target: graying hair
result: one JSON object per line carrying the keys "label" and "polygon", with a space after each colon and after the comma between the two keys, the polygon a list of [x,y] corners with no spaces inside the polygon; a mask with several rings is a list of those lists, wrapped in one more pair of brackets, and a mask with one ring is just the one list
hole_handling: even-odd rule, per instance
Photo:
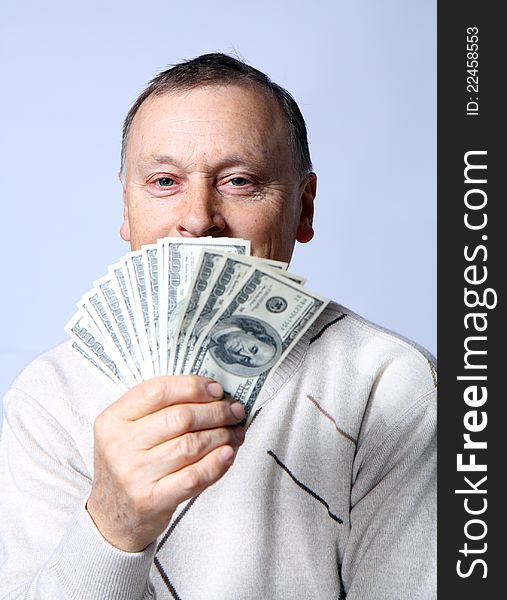
{"label": "graying hair", "polygon": [[208,85],[224,85],[233,84],[249,86],[255,85],[267,90],[276,101],[285,115],[289,137],[288,142],[293,154],[295,175],[302,178],[312,171],[312,166],[308,144],[306,124],[297,103],[288,91],[272,81],[267,75],[238,59],[222,53],[209,53],[177,64],[155,76],[133,104],[126,117],[123,125],[120,176],[124,183],[126,174],[126,151],[133,120],[140,107],[149,96],[179,91],[185,91]]}

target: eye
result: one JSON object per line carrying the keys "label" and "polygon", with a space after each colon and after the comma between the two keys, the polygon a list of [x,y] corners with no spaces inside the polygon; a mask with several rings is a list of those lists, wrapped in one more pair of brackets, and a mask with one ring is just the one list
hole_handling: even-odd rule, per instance
{"label": "eye", "polygon": [[242,177],[234,177],[234,178],[230,180],[230,182],[233,186],[237,187],[241,187],[250,183],[246,178]]}
{"label": "eye", "polygon": [[250,347],[250,351],[252,354],[256,354],[258,351],[258,349],[256,345],[251,345]]}
{"label": "eye", "polygon": [[175,183],[173,179],[169,177],[163,177],[156,179],[156,181],[160,186],[161,187],[169,187],[173,185]]}

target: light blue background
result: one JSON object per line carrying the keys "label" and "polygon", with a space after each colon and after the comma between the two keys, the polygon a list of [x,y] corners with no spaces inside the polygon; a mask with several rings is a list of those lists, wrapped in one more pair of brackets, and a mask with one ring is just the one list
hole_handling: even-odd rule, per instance
{"label": "light blue background", "polygon": [[308,276],[308,286],[376,322],[436,351],[436,2],[419,0],[312,1],[237,1],[191,2],[134,1],[81,3],[52,1],[3,2],[0,9],[0,50],[2,69],[0,169],[2,264],[0,371],[0,396],[27,361],[66,338],[62,327],[74,311],[74,304],[127,248],[118,235],[122,214],[121,188],[117,179],[122,121],[132,102],[150,78],[171,63],[211,51],[238,52],[249,63],[265,72],[294,95],[307,121],[313,162],[319,176],[314,242],[297,247],[291,270]]}

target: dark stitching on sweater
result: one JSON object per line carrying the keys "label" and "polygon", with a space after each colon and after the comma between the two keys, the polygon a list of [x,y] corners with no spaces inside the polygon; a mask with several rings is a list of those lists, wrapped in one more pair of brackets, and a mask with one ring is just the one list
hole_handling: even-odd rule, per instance
{"label": "dark stitching on sweater", "polygon": [[271,456],[276,462],[291,478],[295,483],[310,495],[326,507],[328,513],[331,518],[341,524],[343,523],[343,520],[338,517],[329,510],[329,505],[326,501],[300,481],[294,476],[291,472],[278,458],[273,451],[269,450],[268,449],[267,454]]}
{"label": "dark stitching on sweater", "polygon": [[262,409],[262,407],[260,407],[254,414],[251,421],[249,425],[249,429],[250,428],[261,411]]}
{"label": "dark stitching on sweater", "polygon": [[322,336],[323,333],[332,325],[343,319],[346,315],[347,314],[343,314],[326,324],[317,334],[310,339],[309,344],[311,344]]}
{"label": "dark stitching on sweater", "polygon": [[340,585],[340,590],[338,600],[346,600],[346,596],[343,582],[342,577],[342,565],[343,564],[339,563],[338,568],[339,581]]}
{"label": "dark stitching on sweater", "polygon": [[316,406],[318,410],[330,420],[334,425],[337,431],[346,438],[352,442],[356,445],[357,441],[350,435],[340,428],[337,424],[334,418],[318,404],[318,403],[311,395],[307,395],[307,398]]}
{"label": "dark stitching on sweater", "polygon": [[175,528],[194,503],[199,496],[197,495],[192,498],[187,504],[174,521],[170,526],[159,543],[157,549],[157,554],[160,550],[170,536]]}
{"label": "dark stitching on sweater", "polygon": [[156,556],[154,559],[154,563],[158,570],[161,577],[163,581],[166,585],[174,599],[177,600],[181,600],[181,598],[178,594],[175,589],[164,570],[160,562]]}

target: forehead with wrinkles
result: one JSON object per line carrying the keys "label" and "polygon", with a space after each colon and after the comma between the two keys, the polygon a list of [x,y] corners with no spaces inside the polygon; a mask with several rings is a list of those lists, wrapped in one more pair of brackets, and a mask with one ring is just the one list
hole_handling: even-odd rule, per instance
{"label": "forehead with wrinkles", "polygon": [[291,163],[288,140],[288,130],[282,109],[264,90],[243,86],[229,85],[200,87],[192,90],[174,92],[151,96],[142,104],[133,121],[127,148],[127,165],[132,162],[144,164],[155,163],[169,153],[173,159],[181,162],[180,168],[210,168],[225,158],[230,162],[249,160],[266,164],[274,162],[283,170]]}

